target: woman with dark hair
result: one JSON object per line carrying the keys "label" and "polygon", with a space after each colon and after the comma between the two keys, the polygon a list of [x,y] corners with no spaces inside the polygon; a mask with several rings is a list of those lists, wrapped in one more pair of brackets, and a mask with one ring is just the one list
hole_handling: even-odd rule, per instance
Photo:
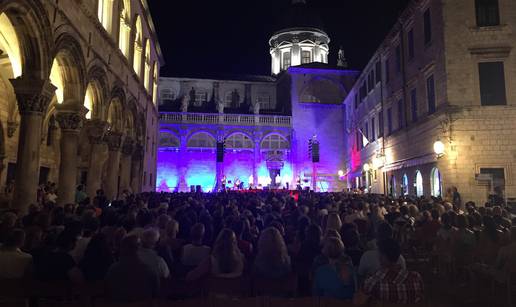
{"label": "woman with dark hair", "polygon": [[79,267],[87,281],[99,281],[104,279],[110,267],[114,262],[114,258],[111,250],[105,235],[100,233],[93,236],[86,248],[84,255],[79,265]]}
{"label": "woman with dark hair", "polygon": [[235,234],[231,229],[223,228],[219,234],[214,244],[211,256],[202,262],[193,270],[188,273],[186,277],[186,281],[191,281],[196,280],[208,274],[214,277],[231,278],[236,278],[242,275],[244,268],[244,257],[238,248],[237,241]]}

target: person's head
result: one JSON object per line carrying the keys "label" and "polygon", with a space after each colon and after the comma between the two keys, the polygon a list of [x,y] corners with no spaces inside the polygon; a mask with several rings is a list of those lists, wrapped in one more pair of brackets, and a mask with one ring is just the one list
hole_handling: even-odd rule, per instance
{"label": "person's head", "polygon": [[338,238],[334,237],[330,237],[325,240],[324,245],[322,250],[322,254],[327,257],[331,260],[336,260],[340,258],[344,253],[344,247],[345,249],[343,242]]}
{"label": "person's head", "polygon": [[439,221],[440,215],[439,210],[437,209],[432,209],[430,212],[432,220],[435,221]]}
{"label": "person's head", "polygon": [[283,260],[287,255],[287,250],[286,245],[282,236],[277,228],[273,227],[269,227],[263,231],[260,235],[258,242],[258,257],[263,257],[273,261],[276,260]]}
{"label": "person's head", "polygon": [[141,243],[143,248],[153,249],[158,241],[160,236],[159,231],[153,228],[150,228],[145,230],[142,234],[141,239]]}
{"label": "person's head", "polygon": [[340,217],[336,212],[333,212],[328,215],[327,220],[326,226],[326,230],[333,229],[338,231],[341,229],[342,225],[342,223]]}
{"label": "person's head", "polygon": [[197,223],[193,225],[190,231],[190,236],[192,243],[201,244],[203,241],[205,232],[205,228],[204,224],[200,223]]}
{"label": "person's head", "polygon": [[25,239],[25,232],[21,229],[14,229],[9,231],[4,241],[3,248],[12,249],[20,248],[24,245]]}
{"label": "person's head", "polygon": [[391,239],[393,236],[393,230],[390,224],[389,224],[385,222],[378,225],[377,230],[376,237],[377,241],[379,241],[387,239]]}
{"label": "person's head", "polygon": [[218,235],[216,239],[214,244],[212,253],[217,262],[222,273],[229,273],[233,271],[236,263],[238,262],[240,254],[237,243],[237,239],[235,234],[232,229],[227,228],[223,228]]}
{"label": "person's head", "polygon": [[120,246],[120,257],[121,259],[128,258],[137,257],[137,253],[139,249],[140,245],[140,241],[139,237],[135,235],[131,235],[126,237],[122,239]]}
{"label": "person's head", "polygon": [[355,247],[359,245],[360,243],[360,236],[358,232],[358,231],[349,229],[351,230],[348,230],[343,233],[342,240],[345,246],[349,248],[350,247]]}
{"label": "person's head", "polygon": [[91,237],[92,236],[98,231],[100,227],[100,223],[99,219],[93,216],[86,216],[82,219],[83,231],[83,235],[87,237]]}
{"label": "person's head", "polygon": [[381,266],[388,267],[397,264],[398,261],[401,254],[400,246],[396,240],[392,239],[386,239],[378,242],[378,248]]}
{"label": "person's head", "polygon": [[179,231],[179,224],[176,220],[172,219],[167,223],[166,229],[167,237],[170,239],[176,239],[177,235]]}
{"label": "person's head", "polygon": [[76,234],[70,231],[65,230],[61,232],[57,238],[56,243],[57,248],[62,251],[68,252],[73,250],[75,247],[76,242],[77,238]]}
{"label": "person's head", "polygon": [[319,247],[321,243],[322,235],[322,231],[320,227],[316,224],[310,224],[307,228],[305,232],[305,242],[313,246]]}
{"label": "person's head", "polygon": [[161,214],[157,219],[157,225],[159,228],[160,229],[166,229],[168,223],[170,222],[171,218],[169,215],[165,214]]}

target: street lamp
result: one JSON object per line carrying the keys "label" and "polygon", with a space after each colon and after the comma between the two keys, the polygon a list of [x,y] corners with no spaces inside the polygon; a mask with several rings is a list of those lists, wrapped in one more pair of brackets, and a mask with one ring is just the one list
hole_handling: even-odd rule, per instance
{"label": "street lamp", "polygon": [[343,170],[339,170],[338,172],[338,176],[341,177],[345,176],[344,175],[344,171]]}
{"label": "street lamp", "polygon": [[368,172],[370,171],[371,167],[368,163],[365,163],[363,166],[363,171],[367,173]]}
{"label": "street lamp", "polygon": [[436,154],[438,158],[439,157],[443,156],[445,152],[445,145],[442,141],[438,140],[433,144],[433,148],[435,153]]}

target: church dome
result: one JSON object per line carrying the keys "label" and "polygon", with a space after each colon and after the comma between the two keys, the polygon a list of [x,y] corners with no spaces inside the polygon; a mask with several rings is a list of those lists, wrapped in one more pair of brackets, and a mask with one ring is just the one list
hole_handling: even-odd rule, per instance
{"label": "church dome", "polygon": [[272,67],[271,68],[272,74],[276,75],[292,66],[295,66],[317,62],[327,64],[328,60],[330,37],[324,32],[321,19],[316,12],[307,5],[305,0],[293,0],[292,4],[278,30],[271,37],[269,41]]}

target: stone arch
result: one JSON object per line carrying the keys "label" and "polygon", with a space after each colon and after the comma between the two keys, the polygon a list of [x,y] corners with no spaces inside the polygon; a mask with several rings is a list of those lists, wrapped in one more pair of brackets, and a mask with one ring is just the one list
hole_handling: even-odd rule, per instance
{"label": "stone arch", "polygon": [[89,88],[91,86],[92,93],[93,97],[91,97],[92,101],[91,119],[95,119],[106,120],[107,112],[107,100],[109,96],[108,83],[106,73],[102,66],[94,65],[89,68],[87,76],[87,80],[85,100],[85,106],[88,107],[86,104]]}
{"label": "stone arch", "polygon": [[310,79],[302,89],[299,93],[299,101],[302,102],[312,103],[333,104],[341,104],[347,95],[347,91],[344,86],[335,80],[325,77],[321,76],[317,76]]}
{"label": "stone arch", "polygon": [[84,96],[86,88],[85,82],[87,73],[83,51],[81,46],[77,39],[73,37],[70,33],[65,31],[70,30],[66,27],[62,27],[57,30],[61,33],[56,36],[55,49],[53,60],[53,65],[58,65],[63,78],[63,103],[70,103],[67,101],[73,101],[73,103],[83,103]]}
{"label": "stone arch", "polygon": [[[264,150],[285,150],[290,148],[290,143],[288,139],[283,135],[279,133],[275,132],[272,132],[264,136],[260,142],[260,148]],[[275,145],[273,144],[277,144],[277,146]]]}
{"label": "stone arch", "polygon": [[207,131],[201,130],[202,131],[197,131],[191,134],[188,139],[187,142],[187,147],[192,148],[215,148],[216,146],[216,139],[214,135]]}
{"label": "stone arch", "polygon": [[231,133],[225,138],[225,142],[226,148],[235,149],[254,149],[254,142],[252,137],[246,133],[241,131],[236,131]]}
{"label": "stone arch", "polygon": [[124,90],[119,85],[115,85],[111,92],[110,99],[109,103],[107,107],[107,115],[106,120],[110,125],[110,129],[113,131],[122,133],[124,130],[124,120],[123,111],[126,104],[126,98]]}
{"label": "stone arch", "polygon": [[127,104],[128,110],[129,111],[124,112],[124,134],[129,138],[133,140],[135,140],[137,136],[137,128],[136,128],[138,116],[136,99],[132,98],[131,98]]}
{"label": "stone arch", "polygon": [[34,78],[44,80],[48,79],[52,62],[51,53],[53,49],[53,43],[51,25],[41,1],[37,0],[5,0],[0,3],[0,14],[5,13],[11,22],[16,32],[21,48],[22,76],[28,78]]}
{"label": "stone arch", "polygon": [[158,147],[168,147],[179,148],[180,146],[180,137],[173,131],[165,129],[160,130]]}

